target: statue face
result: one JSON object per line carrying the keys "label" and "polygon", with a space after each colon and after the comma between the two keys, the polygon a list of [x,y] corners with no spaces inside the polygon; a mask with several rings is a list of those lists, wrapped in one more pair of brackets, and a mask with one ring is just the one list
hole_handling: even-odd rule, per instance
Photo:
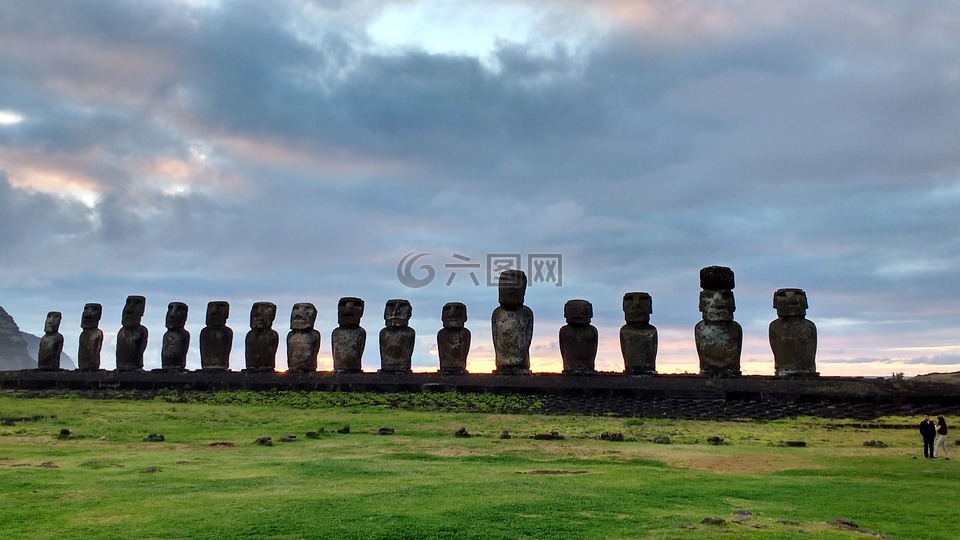
{"label": "statue face", "polygon": [[401,299],[387,300],[384,312],[384,318],[386,326],[395,327],[400,327],[407,326],[412,315],[412,307],[409,301]]}
{"label": "statue face", "polygon": [[269,302],[255,302],[251,308],[250,325],[251,329],[267,329],[271,328],[276,316],[276,305]]}
{"label": "statue face", "polygon": [[141,296],[128,296],[122,314],[122,326],[135,326],[140,325],[145,308],[145,297]]}
{"label": "statue face", "polygon": [[652,313],[652,298],[647,292],[631,292],[624,295],[622,305],[626,322],[631,323],[649,323],[650,317]]}
{"label": "statue face", "polygon": [[294,330],[302,330],[315,328],[314,327],[317,316],[317,310],[313,303],[297,303],[292,307],[290,327]]}
{"label": "statue face", "polygon": [[778,316],[783,317],[802,317],[806,315],[806,310],[808,306],[806,294],[802,289],[790,288],[784,288],[776,291],[773,298],[773,306],[777,311]]}
{"label": "statue face", "polygon": [[81,319],[81,328],[86,329],[94,329],[98,327],[102,314],[102,308],[101,304],[93,303],[85,304]]}
{"label": "statue face", "polygon": [[501,306],[506,309],[516,309],[523,305],[527,282],[527,278],[524,272],[517,270],[507,270],[500,273],[498,285],[499,293],[499,302]]}
{"label": "statue face", "polygon": [[705,290],[700,293],[700,303],[699,308],[703,315],[703,321],[713,322],[732,321],[735,308],[735,301],[732,291],[728,290]]}
{"label": "statue face", "polygon": [[57,333],[61,324],[62,316],[60,312],[48,312],[45,322],[45,328],[44,326],[45,333],[51,333],[49,334]]}
{"label": "statue face", "polygon": [[170,302],[168,307],[165,324],[166,328],[171,329],[179,329],[184,327],[188,316],[188,307],[185,303],[179,302]]}
{"label": "statue face", "polygon": [[457,302],[453,302],[443,305],[441,316],[444,328],[463,328],[467,319],[467,314],[466,307],[463,303]]}
{"label": "statue face", "polygon": [[587,325],[591,322],[593,314],[592,304],[585,300],[570,300],[564,304],[564,316],[568,324],[577,325]]}
{"label": "statue face", "polygon": [[359,326],[364,310],[364,300],[354,297],[345,297],[340,299],[338,306],[338,324],[342,326],[354,327]]}
{"label": "statue face", "polygon": [[229,303],[225,301],[212,301],[207,304],[206,319],[206,326],[225,326],[229,315]]}

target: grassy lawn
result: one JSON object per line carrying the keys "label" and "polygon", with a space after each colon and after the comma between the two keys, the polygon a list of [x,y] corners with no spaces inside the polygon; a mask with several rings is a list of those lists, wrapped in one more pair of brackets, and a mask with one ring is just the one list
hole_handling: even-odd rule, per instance
{"label": "grassy lawn", "polygon": [[[921,447],[916,430],[866,429],[851,422],[807,418],[768,422],[703,422],[629,418],[459,412],[454,404],[437,410],[398,409],[363,396],[274,394],[273,398],[227,395],[185,403],[75,398],[23,398],[0,392],[0,416],[15,421],[0,427],[0,528],[6,538],[461,538],[870,538],[864,531],[892,538],[956,538],[960,516],[960,462],[916,459]],[[825,522],[838,517],[856,521],[862,531],[843,529]],[[533,435],[553,431],[565,436],[563,440],[534,440]],[[602,432],[622,432],[624,443],[599,439]],[[915,418],[884,418],[885,423],[915,424]],[[149,433],[163,433],[165,442],[142,442]],[[863,447],[866,440],[883,440],[887,448]],[[273,447],[253,444],[261,436],[272,436]],[[395,435],[376,435],[382,425],[395,429]],[[785,447],[782,441],[805,441],[806,447]],[[707,444],[711,436],[722,437],[725,445]],[[283,434],[297,434],[294,442],[279,442]],[[474,437],[453,437],[462,426]],[[654,437],[670,437],[671,444],[655,444]],[[460,397],[438,395],[435,400],[454,402]],[[73,432],[67,439],[57,437],[63,427]],[[701,523],[711,517],[724,519],[722,524]],[[323,428],[317,439],[304,434]],[[349,435],[335,432],[349,424]],[[499,438],[506,429],[513,438]]]}

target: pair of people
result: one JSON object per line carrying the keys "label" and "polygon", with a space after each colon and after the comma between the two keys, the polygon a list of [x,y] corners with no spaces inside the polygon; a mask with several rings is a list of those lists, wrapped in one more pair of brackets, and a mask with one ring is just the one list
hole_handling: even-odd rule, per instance
{"label": "pair of people", "polygon": [[934,459],[938,458],[938,451],[941,449],[946,460],[949,460],[949,454],[946,447],[946,437],[948,430],[946,422],[943,416],[938,416],[936,424],[931,420],[929,415],[925,415],[919,426],[920,433],[922,437],[924,446],[924,457]]}

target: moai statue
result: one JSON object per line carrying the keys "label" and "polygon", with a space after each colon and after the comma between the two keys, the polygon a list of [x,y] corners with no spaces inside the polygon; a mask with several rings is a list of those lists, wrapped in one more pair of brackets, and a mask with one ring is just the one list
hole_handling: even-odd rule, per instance
{"label": "moai statue", "polygon": [[563,367],[563,373],[578,375],[595,373],[595,363],[598,347],[598,333],[596,328],[590,324],[593,316],[592,304],[585,300],[577,300],[567,301],[564,306],[564,314],[567,324],[559,329],[559,344]]}
{"label": "moai statue", "polygon": [[60,369],[60,359],[63,347],[64,337],[59,333],[59,329],[61,322],[62,314],[56,311],[47,313],[44,329],[44,335],[40,341],[38,353],[38,369],[54,371]]}
{"label": "moai statue", "polygon": [[733,320],[735,308],[735,302],[732,290],[735,284],[733,271],[728,267],[711,266],[701,269],[700,274],[701,291],[699,305],[703,320],[697,323],[695,330],[695,338],[702,376],[737,376],[741,375],[740,358],[742,346],[742,330],[739,324]]}
{"label": "moai statue", "polygon": [[103,332],[98,328],[102,313],[102,305],[95,303],[86,303],[81,318],[81,333],[79,337],[79,345],[77,361],[79,371],[96,371],[100,369],[100,357],[103,339]]}
{"label": "moai statue", "polygon": [[360,373],[362,369],[362,359],[366,338],[366,331],[359,325],[364,311],[364,300],[354,297],[344,297],[339,300],[338,307],[338,328],[333,330],[331,338],[333,365],[334,371],[338,373]]}
{"label": "moai statue", "polygon": [[121,371],[138,371],[143,369],[143,356],[148,342],[148,329],[140,323],[145,309],[145,297],[133,295],[127,297],[126,303],[122,313],[122,326],[117,335],[116,358],[116,370]]}
{"label": "moai statue", "polygon": [[471,332],[464,326],[467,319],[467,313],[466,306],[459,302],[452,302],[443,305],[441,317],[444,327],[437,333],[437,338],[440,368],[438,372],[442,375],[457,375],[466,374],[466,363],[471,343]]}
{"label": "moai statue", "polygon": [[626,323],[620,330],[620,338],[621,350],[624,361],[625,373],[631,375],[656,375],[656,359],[658,348],[658,336],[657,329],[649,323],[652,312],[652,298],[647,292],[629,292],[624,295],[622,305]]}
{"label": "moai statue", "polygon": [[409,301],[402,299],[393,299],[386,302],[384,313],[385,327],[381,330],[379,335],[381,362],[379,373],[410,373],[413,353],[416,340],[415,330],[409,326],[409,321],[412,315],[412,307]]}
{"label": "moai statue", "polygon": [[769,324],[769,340],[774,356],[775,372],[776,376],[818,376],[816,369],[817,330],[815,324],[805,318],[808,305],[806,293],[802,289],[794,288],[784,288],[776,291],[773,298],[773,306],[776,310],[778,318]]}
{"label": "moai statue", "polygon": [[317,358],[320,349],[321,339],[320,333],[314,328],[318,311],[313,303],[296,303],[292,309],[290,326],[291,330],[286,337],[287,349],[287,358],[288,370],[292,372],[316,372],[318,364]]}
{"label": "moai statue", "polygon": [[201,369],[205,371],[225,371],[229,369],[229,358],[232,350],[233,340],[233,330],[226,325],[230,307],[227,301],[210,301],[207,306],[205,327],[200,331],[200,343]]}
{"label": "moai statue", "polygon": [[527,375],[531,374],[529,350],[532,342],[534,319],[532,310],[523,304],[527,282],[526,274],[519,270],[506,270],[500,273],[498,287],[500,306],[492,313],[492,334],[495,353],[495,375]]}
{"label": "moai statue", "polygon": [[245,347],[246,371],[256,371],[271,372],[276,370],[276,354],[279,343],[279,335],[272,327],[276,316],[277,308],[275,304],[268,302],[255,302],[251,308],[250,321],[250,331],[246,334]]}
{"label": "moai statue", "polygon": [[168,306],[165,322],[167,330],[163,336],[161,354],[161,370],[166,371],[186,371],[186,360],[190,342],[190,333],[185,329],[188,313],[188,306],[181,302],[171,302]]}

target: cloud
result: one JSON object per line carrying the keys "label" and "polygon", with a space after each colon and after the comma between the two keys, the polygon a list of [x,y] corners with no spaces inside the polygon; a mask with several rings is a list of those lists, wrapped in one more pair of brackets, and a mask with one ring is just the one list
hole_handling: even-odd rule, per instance
{"label": "cloud", "polygon": [[[850,345],[857,338],[867,347],[955,345],[952,269],[960,265],[958,100],[960,12],[950,4],[801,3],[783,6],[752,2],[610,2],[529,2],[463,3],[464,21],[489,8],[498,14],[474,36],[408,35],[429,32],[442,7],[430,2],[226,2],[215,3],[74,2],[39,16],[30,2],[6,1],[0,9],[0,108],[23,119],[0,125],[0,241],[4,308],[31,321],[63,302],[119,302],[136,291],[150,292],[152,306],[185,297],[198,307],[210,299],[228,298],[240,314],[256,299],[335,301],[340,295],[364,295],[373,314],[388,297],[409,296],[428,342],[444,300],[466,300],[481,322],[495,306],[495,291],[465,281],[443,286],[453,253],[484,262],[487,253],[561,253],[565,286],[532,288],[529,297],[548,341],[562,323],[562,304],[571,297],[593,300],[597,324],[617,328],[623,292],[644,289],[654,295],[655,322],[672,337],[663,357],[688,365],[700,267],[723,263],[737,271],[737,317],[759,342],[751,357],[760,361],[772,292],[787,285],[806,289],[828,361],[884,356]],[[419,290],[404,290],[395,279],[397,262],[409,252],[432,253],[438,282]],[[319,321],[329,327],[336,318],[328,304]],[[477,348],[490,331],[478,326]],[[434,361],[424,347],[420,365]],[[912,351],[895,362],[922,358]]]}

